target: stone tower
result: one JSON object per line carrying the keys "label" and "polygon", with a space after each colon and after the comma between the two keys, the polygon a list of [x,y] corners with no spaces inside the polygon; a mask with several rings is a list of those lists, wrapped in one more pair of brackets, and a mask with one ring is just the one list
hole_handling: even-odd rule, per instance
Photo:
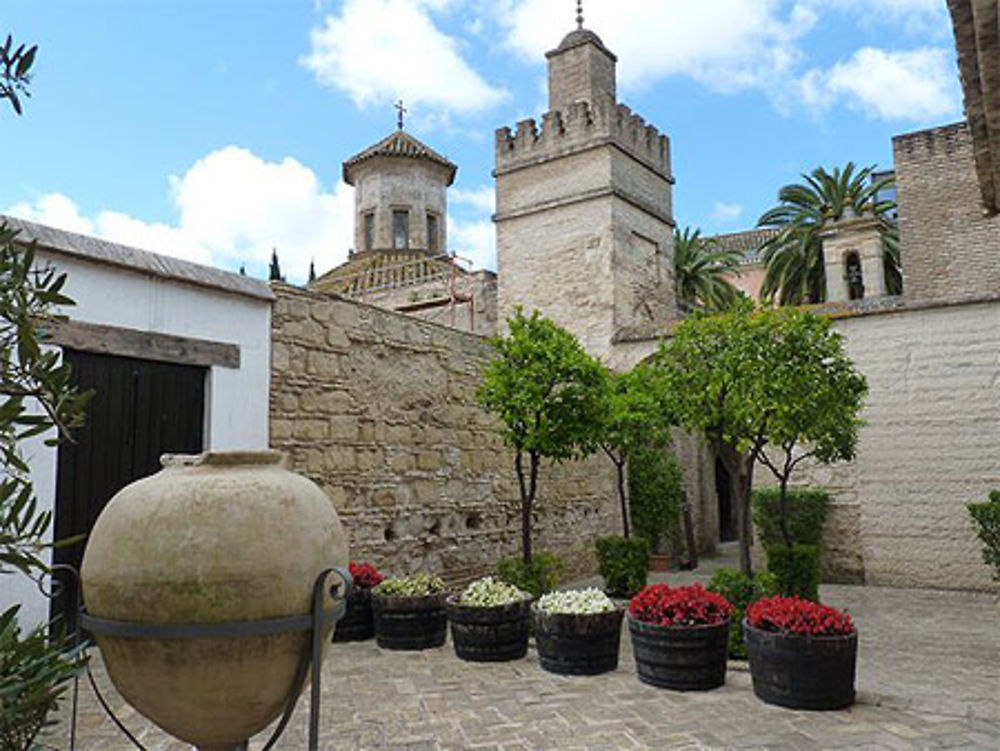
{"label": "stone tower", "polygon": [[[676,306],[672,278],[672,179],[668,138],[616,100],[615,57],[578,17],[578,28],[567,35],[558,47],[548,53],[549,110],[539,126],[533,119],[518,122],[515,133],[505,127],[496,131],[496,216],[500,315],[508,315],[516,305],[539,310],[579,337],[589,351],[616,366],[628,366],[636,358],[629,343],[653,342],[675,316]],[[637,347],[649,351],[652,344]]]}
{"label": "stone tower", "polygon": [[401,256],[412,255],[413,250],[436,256],[444,253],[446,246],[446,189],[453,183],[457,169],[455,164],[400,129],[343,163],[343,180],[355,188],[355,254],[392,252]]}

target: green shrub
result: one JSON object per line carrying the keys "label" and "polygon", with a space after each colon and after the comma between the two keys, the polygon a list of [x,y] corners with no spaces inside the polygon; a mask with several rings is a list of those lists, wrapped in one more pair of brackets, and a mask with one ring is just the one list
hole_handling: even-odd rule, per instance
{"label": "green shrub", "polygon": [[682,478],[680,467],[672,454],[659,447],[644,446],[631,451],[628,461],[629,513],[635,534],[648,540],[652,552],[662,552],[664,541],[670,538],[677,527],[681,500]]}
{"label": "green shrub", "polygon": [[751,580],[737,569],[723,568],[714,573],[707,588],[710,591],[718,593],[727,599],[733,607],[729,636],[729,657],[736,659],[747,659],[747,653],[743,635],[742,624],[748,606],[759,599],[778,594],[778,583],[776,577],[771,572],[758,572]]}
{"label": "green shrub", "polygon": [[624,538],[619,536],[607,536],[597,539],[596,548],[600,575],[604,578],[606,591],[613,596],[630,597],[646,585],[649,559],[649,544],[643,537]]}
{"label": "green shrub", "polygon": [[[823,527],[826,518],[830,495],[821,489],[807,488],[796,488],[787,490],[788,525],[793,544],[820,546]],[[781,535],[780,524],[779,489],[770,487],[753,490],[753,520],[765,549],[774,544],[784,545],[785,541]]]}
{"label": "green shrub", "polygon": [[531,594],[536,598],[553,589],[558,582],[564,568],[563,562],[559,556],[551,552],[536,552],[532,557],[531,565],[525,566],[522,556],[511,557],[501,560],[497,566],[497,576],[503,581]]}
{"label": "green shrub", "polygon": [[772,545],[767,548],[768,569],[777,579],[779,594],[786,596],[799,596],[804,599],[819,602],[818,592],[820,580],[820,555],[818,546],[797,544],[790,547],[782,545]]}
{"label": "green shrub", "polygon": [[989,493],[989,501],[970,504],[967,507],[977,527],[977,533],[983,544],[982,554],[984,562],[993,567],[995,580],[1000,583],[1000,490],[994,490]]}
{"label": "green shrub", "polygon": [[387,596],[394,596],[417,597],[443,593],[447,591],[446,585],[442,578],[423,572],[406,577],[386,579],[373,588],[373,592]]}

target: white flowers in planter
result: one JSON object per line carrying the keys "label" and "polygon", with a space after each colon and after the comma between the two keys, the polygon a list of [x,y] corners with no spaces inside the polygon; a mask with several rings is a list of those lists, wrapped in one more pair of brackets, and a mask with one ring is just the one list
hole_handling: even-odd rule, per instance
{"label": "white flowers in planter", "polygon": [[458,604],[463,606],[482,607],[492,607],[510,604],[530,599],[531,595],[512,585],[496,579],[491,576],[487,576],[472,582],[463,590],[458,599]]}
{"label": "white flowers in planter", "polygon": [[596,588],[592,587],[588,589],[556,591],[543,595],[538,601],[537,605],[538,609],[547,614],[594,614],[614,611],[615,603],[603,592]]}

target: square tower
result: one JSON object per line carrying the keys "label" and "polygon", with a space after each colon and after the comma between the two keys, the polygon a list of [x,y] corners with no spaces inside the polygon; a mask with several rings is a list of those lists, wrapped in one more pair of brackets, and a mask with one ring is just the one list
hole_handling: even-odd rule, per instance
{"label": "square tower", "polygon": [[587,350],[613,364],[628,364],[615,353],[616,346],[636,342],[654,342],[676,316],[672,243],[672,179],[668,138],[615,100],[615,58],[595,33],[579,27],[548,55],[550,110],[543,115],[540,127],[533,119],[519,122],[514,133],[506,127],[496,131],[496,189],[497,193],[498,301],[501,316],[509,315],[516,305],[538,310],[580,338]]}

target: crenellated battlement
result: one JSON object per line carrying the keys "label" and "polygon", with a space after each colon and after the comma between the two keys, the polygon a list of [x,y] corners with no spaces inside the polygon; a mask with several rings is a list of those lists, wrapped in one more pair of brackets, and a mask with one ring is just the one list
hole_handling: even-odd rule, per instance
{"label": "crenellated battlement", "polygon": [[561,110],[550,111],[543,115],[540,126],[533,118],[518,122],[515,129],[503,127],[496,130],[496,170],[500,172],[552,158],[558,157],[606,143],[613,143],[664,177],[671,179],[669,139],[625,105],[617,104],[612,110],[580,100]]}

